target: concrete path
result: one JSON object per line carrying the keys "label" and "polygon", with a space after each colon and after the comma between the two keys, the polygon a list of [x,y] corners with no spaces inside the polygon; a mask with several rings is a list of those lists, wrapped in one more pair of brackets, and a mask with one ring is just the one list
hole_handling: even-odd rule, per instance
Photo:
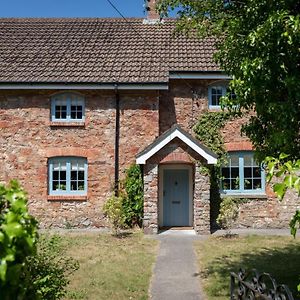
{"label": "concrete path", "polygon": [[157,300],[205,300],[204,296],[201,290],[198,270],[197,267],[195,254],[193,248],[193,241],[200,238],[198,236],[191,234],[180,232],[166,235],[158,235],[156,239],[160,240],[160,247],[156,263],[154,269],[154,273],[150,289],[150,299]]}

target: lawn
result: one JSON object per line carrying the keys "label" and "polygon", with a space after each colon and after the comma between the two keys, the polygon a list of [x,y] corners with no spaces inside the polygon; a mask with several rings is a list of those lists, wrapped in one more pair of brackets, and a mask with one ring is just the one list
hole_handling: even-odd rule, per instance
{"label": "lawn", "polygon": [[65,256],[70,256],[78,260],[81,268],[72,275],[66,299],[85,299],[94,300],[108,299],[112,300],[117,299],[148,299],[148,292],[153,266],[157,251],[157,242],[151,239],[145,239],[140,231],[132,233],[121,238],[117,238],[108,234],[82,233],[63,234],[62,245],[65,252]]}
{"label": "lawn", "polygon": [[207,240],[203,241],[196,241],[195,248],[200,269],[200,279],[205,292],[210,300],[226,300],[230,298],[230,272],[238,272],[240,266],[250,271],[254,268],[261,272],[268,272],[275,278],[277,283],[287,284],[292,292],[295,299],[300,299],[297,289],[297,285],[300,281],[300,238],[293,239],[292,237],[249,236],[247,237],[234,237],[230,238],[220,237],[211,237]]}

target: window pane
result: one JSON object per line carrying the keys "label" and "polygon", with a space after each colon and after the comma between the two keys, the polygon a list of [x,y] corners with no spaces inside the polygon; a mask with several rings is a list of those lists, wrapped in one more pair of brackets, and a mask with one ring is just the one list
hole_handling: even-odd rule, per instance
{"label": "window pane", "polygon": [[84,190],[84,181],[78,181],[78,190]]}
{"label": "window pane", "polygon": [[52,186],[53,186],[53,190],[58,190],[59,184],[59,182],[57,181],[53,181]]}
{"label": "window pane", "polygon": [[60,180],[66,180],[66,171],[61,171],[60,174]]}
{"label": "window pane", "polygon": [[250,167],[245,167],[244,170],[244,177],[252,177],[252,168]]}
{"label": "window pane", "polygon": [[253,156],[251,155],[244,155],[244,166],[252,166],[253,164]]}
{"label": "window pane", "polygon": [[239,177],[238,177],[234,179],[231,179],[231,190],[239,190]]}
{"label": "window pane", "polygon": [[233,168],[231,168],[231,178],[235,178],[239,177],[239,168],[235,167]]}
{"label": "window pane", "polygon": [[222,182],[222,189],[225,190],[229,190],[230,188],[230,180],[228,179],[224,179]]}
{"label": "window pane", "polygon": [[225,178],[229,178],[230,176],[229,177],[230,172],[228,167],[223,167],[222,170],[222,177]]}
{"label": "window pane", "polygon": [[84,180],[84,171],[79,171],[78,174],[78,180]]}
{"label": "window pane", "polygon": [[261,177],[261,168],[259,167],[254,167],[253,170],[253,177]]}
{"label": "window pane", "polygon": [[55,107],[55,118],[58,119],[66,119],[67,115],[67,106],[57,105]]}
{"label": "window pane", "polygon": [[76,191],[77,189],[77,181],[71,181],[71,190],[72,190]]}
{"label": "window pane", "polygon": [[71,118],[74,119],[82,119],[82,106],[78,106],[80,105],[76,106],[72,105],[71,108]]}
{"label": "window pane", "polygon": [[66,190],[66,181],[60,181],[59,188],[61,190]]}
{"label": "window pane", "polygon": [[222,97],[222,93],[223,91],[222,87],[212,87],[211,90],[211,104],[212,106],[216,106],[220,105],[220,98]]}
{"label": "window pane", "polygon": [[77,180],[77,171],[71,171],[71,180]]}
{"label": "window pane", "polygon": [[252,179],[250,178],[245,178],[244,181],[244,189],[247,190],[251,190],[252,188]]}
{"label": "window pane", "polygon": [[253,189],[261,189],[262,188],[261,183],[261,179],[253,179]]}
{"label": "window pane", "polygon": [[230,158],[230,165],[232,166],[239,167],[239,156],[237,155],[231,155]]}
{"label": "window pane", "polygon": [[53,176],[53,180],[59,180],[59,171],[53,171],[52,175],[53,174],[53,175],[52,178]]}

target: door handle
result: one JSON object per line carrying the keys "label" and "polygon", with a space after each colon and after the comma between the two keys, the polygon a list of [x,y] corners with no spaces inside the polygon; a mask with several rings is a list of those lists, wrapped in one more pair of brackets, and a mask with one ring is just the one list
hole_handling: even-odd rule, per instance
{"label": "door handle", "polygon": [[172,204],[180,204],[182,202],[180,201],[172,201]]}

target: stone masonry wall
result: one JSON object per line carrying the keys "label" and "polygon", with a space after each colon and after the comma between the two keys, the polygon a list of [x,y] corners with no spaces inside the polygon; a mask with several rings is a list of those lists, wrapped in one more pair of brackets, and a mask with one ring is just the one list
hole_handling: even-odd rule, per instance
{"label": "stone masonry wall", "polygon": [[210,226],[210,179],[209,175],[200,173],[200,165],[198,162],[195,169],[195,174],[194,197],[194,228],[197,233],[202,234],[209,234],[211,229]]}
{"label": "stone masonry wall", "polygon": [[[106,225],[101,208],[111,194],[114,181],[114,150],[115,128],[115,96],[113,91],[91,91],[83,93],[86,99],[86,122],[80,126],[54,126],[50,121],[50,97],[55,91],[1,91],[0,99],[0,182],[6,182],[14,178],[18,179],[28,193],[30,210],[40,222],[40,227],[98,227]],[[120,178],[123,170],[135,161],[135,155],[153,141],[158,134],[158,101],[156,92],[127,93],[121,91],[120,96],[121,113],[120,148]],[[49,157],[60,155],[73,156],[77,155],[87,157],[88,163],[88,192],[87,199],[80,197],[48,197],[48,182],[47,161]]]}
{"label": "stone masonry wall", "polygon": [[158,233],[158,199],[159,195],[158,188],[158,164],[146,164],[144,170],[144,215],[143,226],[145,234],[154,234]]}
{"label": "stone masonry wall", "polygon": [[[102,212],[103,203],[110,196],[114,182],[114,146],[115,124],[115,98],[114,91],[82,91],[86,98],[86,122],[80,126],[55,126],[50,121],[50,96],[58,91],[44,91],[30,90],[28,91],[0,91],[0,182],[7,182],[13,178],[17,178],[28,192],[30,210],[39,220],[42,227],[98,227],[106,225]],[[135,161],[135,155],[152,142],[162,133],[176,123],[193,135],[192,127],[200,115],[208,110],[208,86],[213,80],[169,80],[169,91],[120,92],[120,105],[121,109],[120,122],[120,177],[122,178],[124,169]],[[87,199],[78,198],[60,199],[49,198],[47,189],[48,183],[47,158],[58,155],[80,155],[88,158],[88,192]],[[251,199],[240,205],[240,214],[236,227],[286,227],[296,208],[299,208],[299,199],[294,195],[290,195],[280,204],[268,188],[265,199]],[[240,134],[240,127],[248,118],[241,118],[227,123],[222,131],[227,151],[251,150],[252,146],[248,139]],[[161,158],[153,164],[189,161],[194,164],[197,159],[184,145],[178,145],[177,149],[168,149],[166,153],[160,152]],[[201,195],[195,189],[195,198]],[[153,194],[157,195],[152,186]]]}

